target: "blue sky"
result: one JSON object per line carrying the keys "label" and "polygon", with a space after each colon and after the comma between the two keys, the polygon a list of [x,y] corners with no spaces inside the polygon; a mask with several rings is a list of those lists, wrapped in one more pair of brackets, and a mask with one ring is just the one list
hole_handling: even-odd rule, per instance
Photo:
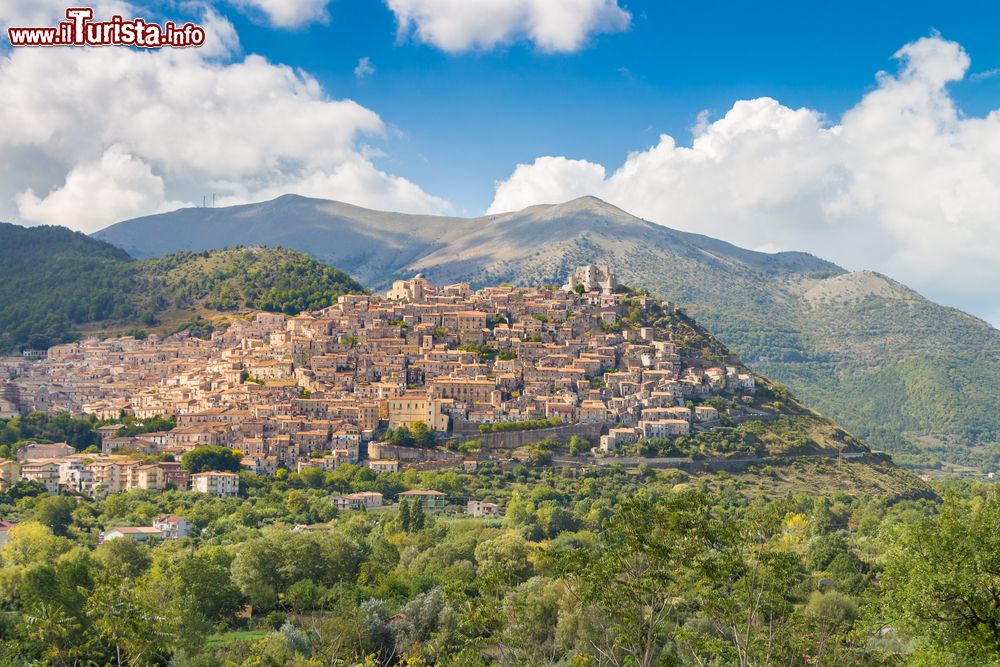
{"label": "blue sky", "polygon": [[[565,155],[617,167],[629,151],[647,148],[664,132],[687,144],[699,111],[721,115],[738,99],[773,96],[787,106],[815,108],[836,119],[875,84],[875,71],[896,68],[890,56],[902,45],[936,31],[963,45],[973,58],[972,73],[1000,67],[1000,2],[818,2],[715,2],[623,2],[633,16],[631,28],[622,33],[591,36],[586,46],[575,53],[545,53],[525,41],[487,51],[450,54],[412,39],[397,39],[395,18],[386,5],[370,0],[334,0],[328,7],[329,21],[291,30],[275,30],[237,10],[225,10],[238,31],[245,51],[264,54],[274,61],[302,67],[319,79],[331,95],[353,99],[373,110],[398,130],[375,142],[388,153],[378,164],[453,202],[458,213],[477,215],[490,206],[496,181],[506,178],[515,163],[532,161],[537,155]],[[953,84],[954,97],[970,115],[996,108],[1000,93],[999,76]],[[376,73],[358,82],[353,70],[361,57],[369,57]]]}
{"label": "blue sky", "polygon": [[[216,192],[220,206],[270,199],[289,192],[344,201],[376,209],[474,216],[593,194],[647,220],[763,251],[803,250],[836,262],[850,270],[878,270],[938,301],[1000,323],[1000,224],[1000,3],[923,1],[702,3],[577,0],[94,0],[98,18],[117,12],[159,20],[193,19],[204,25],[211,39],[202,49],[137,50],[124,47],[35,49],[0,46],[0,217],[24,224],[61,224],[90,233],[123,219],[199,204]],[[65,12],[65,0],[5,0],[0,3],[0,26],[52,25]]]}

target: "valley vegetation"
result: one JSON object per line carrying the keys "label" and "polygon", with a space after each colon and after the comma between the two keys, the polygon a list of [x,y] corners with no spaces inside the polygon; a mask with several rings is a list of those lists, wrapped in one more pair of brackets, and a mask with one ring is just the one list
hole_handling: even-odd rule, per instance
{"label": "valley vegetation", "polygon": [[[992,665],[1000,652],[995,582],[1000,498],[991,486],[953,483],[938,488],[941,498],[795,493],[771,500],[743,495],[730,477],[712,483],[674,471],[635,470],[571,471],[524,464],[505,469],[486,462],[475,473],[431,472],[378,473],[348,464],[326,474],[283,473],[273,480],[241,473],[245,498],[223,499],[192,493],[134,491],[101,499],[43,494],[35,483],[19,483],[0,495],[2,514],[17,521],[0,552],[0,663],[7,665],[434,665]],[[370,511],[337,512],[330,501],[333,494],[376,489],[392,501],[406,488],[439,488],[457,502],[471,497],[498,501],[506,508],[503,518],[472,518],[406,503]],[[145,545],[122,538],[98,544],[98,533],[115,525],[143,525],[161,514],[182,514],[192,522],[195,536]]]}

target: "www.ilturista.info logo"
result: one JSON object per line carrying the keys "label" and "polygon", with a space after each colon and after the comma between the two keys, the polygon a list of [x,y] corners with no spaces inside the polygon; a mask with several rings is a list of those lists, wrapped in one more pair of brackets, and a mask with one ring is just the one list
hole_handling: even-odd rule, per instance
{"label": "www.ilturista.info logo", "polygon": [[106,21],[92,21],[94,13],[93,8],[81,7],[72,7],[65,10],[66,20],[53,27],[9,27],[7,31],[11,45],[17,47],[90,46],[125,46],[149,48],[176,47],[198,47],[205,43],[206,34],[203,28],[190,22],[179,26],[170,20],[162,25],[139,18],[126,19],[116,14]]}

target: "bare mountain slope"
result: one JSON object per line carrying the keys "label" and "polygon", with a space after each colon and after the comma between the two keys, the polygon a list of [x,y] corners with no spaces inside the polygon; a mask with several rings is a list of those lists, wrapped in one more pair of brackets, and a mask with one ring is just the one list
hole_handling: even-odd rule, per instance
{"label": "bare mountain slope", "polygon": [[203,250],[240,245],[282,246],[301,251],[345,270],[376,288],[389,284],[392,279],[422,270],[435,279],[488,280],[490,276],[518,277],[543,276],[554,280],[564,276],[568,255],[597,258],[605,256],[626,260],[652,250],[657,257],[691,258],[695,263],[739,271],[797,271],[805,273],[841,273],[840,267],[803,253],[766,254],[749,251],[707,237],[672,230],[637,218],[598,199],[586,196],[563,204],[536,206],[521,211],[471,219],[381,212],[332,201],[285,195],[269,202],[222,208],[192,208],[120,222],[96,233],[94,237],[115,244],[139,259],[182,250]]}

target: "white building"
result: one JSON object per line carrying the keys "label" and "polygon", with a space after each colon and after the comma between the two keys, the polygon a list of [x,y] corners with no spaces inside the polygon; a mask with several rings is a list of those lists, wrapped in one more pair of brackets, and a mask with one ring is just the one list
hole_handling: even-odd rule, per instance
{"label": "white building", "polygon": [[61,461],[58,459],[51,459],[47,460],[33,460],[22,463],[20,469],[21,480],[39,482],[45,486],[47,492],[53,494],[58,493],[59,489],[60,473],[60,465]]}
{"label": "white building", "polygon": [[687,435],[690,431],[690,425],[688,421],[675,419],[661,419],[657,420],[644,420],[639,422],[638,426],[643,438],[647,439],[658,438],[669,438],[683,435]]}
{"label": "white building", "polygon": [[342,511],[366,509],[383,506],[383,494],[376,492],[359,492],[339,497],[334,499],[334,503],[337,509]]}
{"label": "white building", "polygon": [[159,529],[149,527],[123,526],[110,529],[103,534],[102,538],[105,542],[116,539],[125,538],[138,542],[145,542],[151,539],[162,539],[163,535]]}
{"label": "white building", "polygon": [[59,486],[61,491],[74,493],[89,494],[92,492],[93,484],[93,472],[87,468],[83,460],[77,459],[69,459],[60,463],[59,468]]}
{"label": "white building", "polygon": [[717,408],[710,406],[697,406],[694,408],[695,412],[695,417],[697,421],[701,422],[717,420],[719,416]]}
{"label": "white building", "polygon": [[369,460],[369,468],[379,473],[386,472],[399,472],[399,461],[395,460]]}
{"label": "white building", "polygon": [[638,429],[633,428],[611,428],[607,435],[601,435],[599,449],[604,452],[610,452],[618,450],[622,446],[635,443],[640,437]]}
{"label": "white building", "polygon": [[158,530],[162,533],[163,539],[180,539],[191,534],[191,524],[186,518],[175,515],[162,515],[155,518],[152,523],[152,527]]}
{"label": "white building", "polygon": [[495,517],[500,516],[500,508],[498,504],[494,503],[476,500],[469,500],[467,504],[466,513],[471,516],[476,517]]}
{"label": "white building", "polygon": [[229,497],[238,495],[239,489],[239,477],[237,473],[212,471],[208,472],[196,473],[192,475],[192,490],[197,492],[206,493],[219,496]]}

